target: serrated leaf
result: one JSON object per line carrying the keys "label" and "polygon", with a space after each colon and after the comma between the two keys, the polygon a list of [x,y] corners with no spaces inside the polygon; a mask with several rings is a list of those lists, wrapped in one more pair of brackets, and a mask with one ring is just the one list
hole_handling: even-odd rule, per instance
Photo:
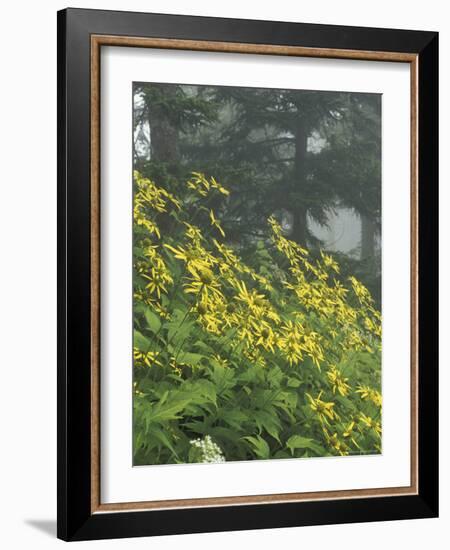
{"label": "serrated leaf", "polygon": [[301,383],[298,379],[291,377],[288,378],[287,386],[289,387],[296,388],[300,386],[301,384]]}
{"label": "serrated leaf", "polygon": [[159,317],[150,307],[146,307],[144,313],[145,318],[147,322],[147,325],[151,331],[155,334],[158,333],[161,328],[161,321]]}
{"label": "serrated leaf", "polygon": [[261,436],[257,435],[258,436],[247,436],[243,438],[249,442],[252,449],[259,458],[264,459],[268,459],[270,455],[270,448],[268,444]]}
{"label": "serrated leaf", "polygon": [[214,351],[209,345],[204,342],[200,340],[197,340],[193,345],[194,345],[194,347],[199,349],[209,354],[213,354],[215,352]]}
{"label": "serrated leaf", "polygon": [[149,416],[149,420],[152,422],[162,422],[179,418],[179,413],[190,403],[191,399],[187,397],[175,397],[166,402],[162,404],[158,403],[153,407]]}
{"label": "serrated leaf", "polygon": [[221,420],[233,428],[237,430],[242,430],[242,426],[248,419],[247,415],[241,411],[237,409],[228,409],[220,412],[219,417]]}
{"label": "serrated leaf", "polygon": [[233,370],[226,367],[215,365],[211,372],[211,381],[216,385],[217,389],[217,396],[225,392],[235,386],[235,376]]}
{"label": "serrated leaf", "polygon": [[216,405],[217,401],[216,389],[214,385],[208,380],[197,380],[196,383],[201,395]]}
{"label": "serrated leaf", "polygon": [[282,379],[283,377],[283,373],[279,367],[275,365],[275,367],[270,369],[267,374],[267,380],[270,386],[275,387],[279,387]]}
{"label": "serrated leaf", "polygon": [[183,352],[182,350],[182,352],[178,354],[177,361],[179,363],[185,363],[192,366],[196,366],[203,360],[205,356],[200,354],[189,352]]}
{"label": "serrated leaf", "polygon": [[281,424],[275,410],[272,408],[270,412],[262,410],[252,411],[251,418],[255,421],[257,426],[260,431],[264,430],[281,444],[279,436],[279,432],[281,429]]}
{"label": "serrated leaf", "polygon": [[298,435],[293,435],[288,439],[286,443],[286,447],[290,450],[293,456],[295,449],[309,449],[314,451],[319,455],[323,450],[320,445],[317,444],[314,440]]}
{"label": "serrated leaf", "polygon": [[149,350],[152,342],[138,331],[134,329],[134,339],[133,337],[134,346],[143,352],[147,352]]}
{"label": "serrated leaf", "polygon": [[163,446],[167,447],[177,458],[179,456],[178,455],[175,449],[165,432],[159,428],[153,427],[149,430],[148,435],[149,437],[155,439],[160,442]]}
{"label": "serrated leaf", "polygon": [[176,310],[177,314],[172,316],[171,322],[167,324],[168,328],[168,335],[167,333],[168,342],[172,343],[175,347],[178,345],[183,343],[194,325],[195,321],[189,319],[189,317],[186,311]]}

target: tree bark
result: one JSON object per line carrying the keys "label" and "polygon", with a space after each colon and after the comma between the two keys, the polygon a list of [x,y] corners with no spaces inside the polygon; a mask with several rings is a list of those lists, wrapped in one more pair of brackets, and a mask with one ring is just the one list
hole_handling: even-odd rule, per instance
{"label": "tree bark", "polygon": [[360,259],[363,260],[369,259],[374,257],[375,251],[375,236],[376,232],[375,223],[371,219],[364,215],[361,215],[361,252]]}
{"label": "tree bark", "polygon": [[[293,187],[292,191],[302,197],[306,182],[306,167],[307,141],[308,133],[305,124],[300,118],[296,124],[295,133],[295,145],[294,168]],[[291,210],[293,217],[293,227],[292,238],[301,245],[306,246],[308,237],[307,212],[307,206],[301,201],[295,201],[297,205],[294,211]]]}
{"label": "tree bark", "polygon": [[[155,104],[148,102],[147,107],[150,130],[151,152],[151,160],[160,162],[173,163],[178,162],[179,158],[178,139],[178,131],[174,124],[171,120],[166,106]],[[157,88],[162,96],[168,99],[175,99],[176,93],[176,88],[174,85],[160,84],[153,84],[152,87]]]}

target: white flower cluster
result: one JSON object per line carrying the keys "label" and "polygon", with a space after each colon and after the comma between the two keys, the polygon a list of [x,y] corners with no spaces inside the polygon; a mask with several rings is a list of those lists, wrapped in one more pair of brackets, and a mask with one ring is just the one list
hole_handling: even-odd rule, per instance
{"label": "white flower cluster", "polygon": [[218,445],[214,443],[209,435],[206,435],[204,439],[196,439],[190,441],[191,445],[199,449],[201,453],[201,462],[206,463],[221,463],[225,461],[222,451]]}

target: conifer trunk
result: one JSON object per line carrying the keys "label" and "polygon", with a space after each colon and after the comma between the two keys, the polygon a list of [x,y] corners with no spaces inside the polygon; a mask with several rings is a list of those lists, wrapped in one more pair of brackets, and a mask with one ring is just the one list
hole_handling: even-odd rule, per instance
{"label": "conifer trunk", "polygon": [[361,215],[361,260],[369,259],[374,257],[375,251],[375,223],[371,219],[364,215]]}
{"label": "conifer trunk", "polygon": [[157,88],[160,93],[161,100],[157,102],[147,103],[147,107],[150,130],[151,152],[151,160],[166,163],[175,163],[179,161],[178,138],[178,132],[167,111],[166,103],[175,100],[176,92],[176,87],[171,84],[153,84],[152,87]]}
{"label": "conifer trunk", "polygon": [[294,164],[293,187],[292,191],[298,196],[300,195],[300,200],[296,201],[296,206],[294,211],[292,211],[294,222],[292,236],[293,240],[304,246],[307,244],[308,231],[307,220],[307,208],[302,199],[306,182],[306,167],[307,139],[308,135],[305,124],[299,119],[295,129],[295,151]]}

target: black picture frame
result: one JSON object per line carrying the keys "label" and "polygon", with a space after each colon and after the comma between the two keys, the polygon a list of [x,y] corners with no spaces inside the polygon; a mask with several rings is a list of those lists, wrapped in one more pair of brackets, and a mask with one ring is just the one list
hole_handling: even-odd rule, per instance
{"label": "black picture frame", "polygon": [[[437,517],[438,511],[438,33],[430,32],[184,16],[78,9],[68,9],[58,12],[58,519],[57,536],[65,541],[266,528]],[[91,72],[91,35],[106,35],[304,47],[373,52],[398,52],[416,55],[418,64],[418,98],[417,111],[418,143],[418,317],[418,491],[416,495],[383,496],[375,498],[352,498],[274,503],[92,513],[91,414],[91,362],[92,352],[91,327],[91,146]]]}

